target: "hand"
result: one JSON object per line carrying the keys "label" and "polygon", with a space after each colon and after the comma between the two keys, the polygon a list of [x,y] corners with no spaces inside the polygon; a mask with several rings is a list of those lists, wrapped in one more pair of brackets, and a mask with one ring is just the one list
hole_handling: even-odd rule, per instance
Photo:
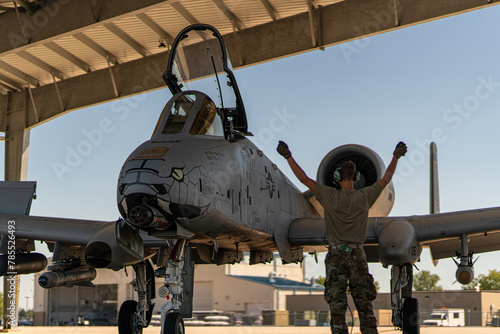
{"label": "hand", "polygon": [[401,141],[401,142],[398,143],[394,151],[393,155],[398,159],[406,154],[407,150],[407,147],[405,143]]}
{"label": "hand", "polygon": [[284,157],[286,159],[290,158],[291,157],[291,153],[289,149],[287,144],[282,141],[279,141],[279,144],[277,148],[278,153]]}

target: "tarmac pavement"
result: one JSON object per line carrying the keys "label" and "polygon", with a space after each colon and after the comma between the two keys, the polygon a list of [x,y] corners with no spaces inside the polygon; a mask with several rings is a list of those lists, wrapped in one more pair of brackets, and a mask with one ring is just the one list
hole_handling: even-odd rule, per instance
{"label": "tarmac pavement", "polygon": [[[186,329],[186,334],[279,334],[330,334],[329,327],[308,327],[286,326],[259,326],[205,327],[188,326]],[[119,330],[115,327],[71,327],[18,327],[17,329],[7,331],[10,333],[48,333],[52,334],[65,333],[80,333],[85,334],[89,333],[108,334],[117,334]],[[500,333],[500,328],[488,327],[421,327],[420,334],[487,334]],[[402,332],[390,327],[379,327],[379,333],[388,334],[401,334]],[[150,327],[143,330],[143,334],[160,334],[160,327]],[[353,334],[360,333],[359,327],[353,327]]]}

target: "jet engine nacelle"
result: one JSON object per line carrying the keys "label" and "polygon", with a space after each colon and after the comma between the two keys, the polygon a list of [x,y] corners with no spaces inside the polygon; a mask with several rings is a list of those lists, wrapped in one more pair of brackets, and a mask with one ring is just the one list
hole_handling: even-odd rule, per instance
{"label": "jet engine nacelle", "polygon": [[[45,269],[47,265],[47,258],[43,254],[37,253],[18,253],[14,255],[3,254],[5,255],[0,255],[0,276],[4,276],[8,273],[15,273],[19,275],[36,273]],[[9,255],[12,258],[9,262]]]}
{"label": "jet engine nacelle", "polygon": [[38,282],[41,287],[46,289],[63,286],[69,286],[84,282],[88,282],[94,280],[96,277],[96,270],[91,267],[82,267],[68,270],[60,271],[45,272],[39,277]]}
{"label": "jet engine nacelle", "polygon": [[[369,148],[364,146],[351,144],[338,147],[328,153],[321,162],[317,172],[317,181],[321,184],[330,186],[334,186],[335,182],[333,177],[335,169],[345,160],[351,160],[356,166],[357,170],[360,174],[360,180],[354,184],[355,189],[360,189],[373,184],[382,178],[386,169],[385,165],[379,155]],[[394,188],[391,182],[382,192],[378,199],[371,208],[369,212],[369,217],[386,217],[392,209],[395,195]]]}
{"label": "jet engine nacelle", "polygon": [[472,282],[474,278],[474,269],[472,266],[464,265],[459,265],[456,271],[456,280],[461,284],[468,284]]}
{"label": "jet engine nacelle", "polygon": [[[98,232],[94,236],[88,243],[85,250],[85,262],[89,265],[96,268],[106,268],[118,270],[127,265],[132,265],[141,261],[138,257],[142,257],[143,247],[141,237],[136,233],[125,229],[121,229],[120,240],[117,240],[117,234],[116,225],[111,224]],[[123,226],[130,229],[128,225]],[[137,257],[133,254],[137,252]]]}

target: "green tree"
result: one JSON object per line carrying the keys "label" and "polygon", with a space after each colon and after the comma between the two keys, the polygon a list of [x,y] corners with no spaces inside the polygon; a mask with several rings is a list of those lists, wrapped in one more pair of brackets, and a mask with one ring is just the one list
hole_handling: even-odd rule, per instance
{"label": "green tree", "polygon": [[0,317],[4,316],[3,315],[3,293],[0,292]]}
{"label": "green tree", "polygon": [[[489,270],[488,275],[482,274],[478,275],[476,279],[477,282],[480,283],[480,290],[500,290],[500,272],[496,270]],[[472,290],[476,288],[477,283],[475,282],[470,282],[472,283],[462,286],[463,291],[464,290]]]}
{"label": "green tree", "polygon": [[413,289],[416,291],[441,291],[443,290],[442,286],[437,285],[440,279],[437,274],[431,274],[430,271],[423,270],[413,276]]}
{"label": "green tree", "polygon": [[324,286],[325,284],[325,279],[327,278],[320,276],[316,281],[316,283]]}

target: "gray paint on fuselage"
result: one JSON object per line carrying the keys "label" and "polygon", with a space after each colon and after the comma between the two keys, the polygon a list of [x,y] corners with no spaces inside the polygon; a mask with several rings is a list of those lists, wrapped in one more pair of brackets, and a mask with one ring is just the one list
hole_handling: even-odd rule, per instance
{"label": "gray paint on fuselage", "polygon": [[[276,250],[272,235],[278,230],[287,230],[294,217],[318,217],[317,213],[300,191],[296,189],[286,177],[252,142],[245,138],[238,138],[233,144],[221,137],[177,134],[157,136],[138,147],[124,164],[118,185],[118,204],[122,201],[123,197],[130,194],[128,190],[138,193],[147,193],[170,203],[183,204],[206,208],[206,214],[191,219],[177,218],[179,224],[195,234],[193,241],[222,236],[226,238],[216,241],[222,245],[234,246],[237,241],[241,250],[263,248],[267,250]],[[172,174],[173,169],[182,169],[184,178],[178,182]],[[167,194],[160,194],[152,184],[161,184],[167,190]],[[143,152],[162,152],[162,147],[164,153],[151,159]],[[120,194],[120,186],[124,190]]]}

